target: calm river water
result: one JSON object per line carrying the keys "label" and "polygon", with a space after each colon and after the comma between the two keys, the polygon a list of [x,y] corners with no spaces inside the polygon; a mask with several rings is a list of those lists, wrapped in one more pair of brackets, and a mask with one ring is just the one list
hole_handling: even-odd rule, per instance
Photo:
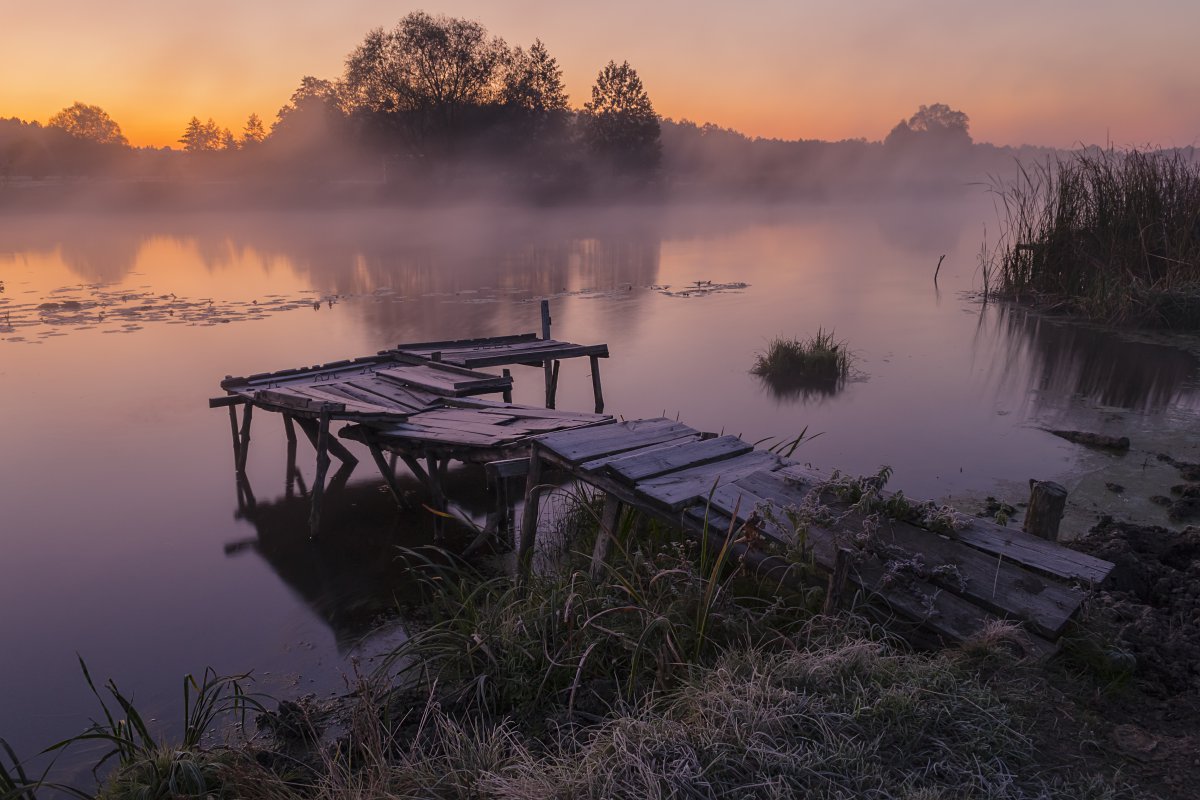
{"label": "calm river water", "polygon": [[[360,638],[406,583],[393,547],[427,540],[428,519],[394,511],[367,457],[341,492],[331,493],[324,539],[307,541],[304,505],[285,498],[283,426],[271,415],[256,417],[248,470],[260,511],[238,512],[226,412],[206,407],[223,377],[363,355],[407,341],[536,331],[540,297],[550,297],[556,338],[608,343],[613,357],[602,364],[607,410],[628,418],[675,414],[692,426],[756,440],[818,434],[795,453],[816,466],[862,473],[893,466],[893,484],[911,496],[948,499],[974,511],[985,494],[1023,501],[1029,477],[1061,480],[1073,491],[1150,468],[1156,448],[1186,458],[1200,409],[1196,361],[1185,352],[1031,317],[963,296],[980,285],[978,252],[996,217],[987,197],[969,192],[946,201],[749,208],[634,209],[564,213],[480,210],[262,214],[16,216],[0,221],[0,565],[0,734],[24,755],[83,728],[96,709],[78,670],[77,652],[99,679],[112,676],[151,715],[167,720],[180,711],[180,676],[210,665],[222,672],[254,670],[265,689],[285,696],[337,690]],[[829,328],[855,352],[855,376],[836,394],[777,397],[748,372],[755,354],[775,335],[801,336]],[[1085,493],[1068,522],[1076,534],[1100,511],[1162,514],[1138,494]],[[1090,451],[1047,434],[1044,427],[1119,431],[1134,438],[1134,451],[1123,458]],[[564,362],[558,406],[591,410],[586,361]],[[458,471],[452,491],[474,510],[482,503],[477,474]],[[538,402],[541,372],[518,366],[516,400]],[[302,441],[299,465],[311,481],[312,453]],[[727,285],[710,292],[688,292],[698,280]],[[944,252],[937,288],[931,279]]]}

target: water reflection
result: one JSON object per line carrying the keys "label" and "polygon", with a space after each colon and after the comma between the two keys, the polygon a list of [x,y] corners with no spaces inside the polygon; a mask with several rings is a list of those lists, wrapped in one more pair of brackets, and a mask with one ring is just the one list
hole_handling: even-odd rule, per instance
{"label": "water reflection", "polygon": [[[436,545],[453,551],[474,534],[466,525],[437,526],[437,520],[418,506],[415,510],[401,511],[380,480],[367,476],[366,469],[360,469],[357,481],[347,482],[345,471],[331,480],[323,499],[322,515],[324,536],[309,538],[309,499],[303,480],[272,501],[254,501],[252,492],[240,491],[235,518],[253,526],[255,536],[225,543],[228,557],[243,557],[252,551],[262,558],[278,576],[332,632],[340,654],[349,652],[403,605],[411,605],[421,594],[411,551]],[[455,512],[472,521],[486,513],[489,501],[479,469],[452,469],[446,476],[448,494],[455,499]],[[427,499],[415,478],[402,472],[398,482],[417,504]]]}
{"label": "water reflection", "polygon": [[1196,383],[1198,363],[1195,357],[1182,350],[1125,338],[1115,333],[1068,323],[1007,305],[993,305],[982,312],[974,346],[977,359],[986,365],[993,381],[1003,391],[1031,392],[1034,413],[1067,409],[1080,403],[1152,414],[1170,407],[1200,408],[1200,395]]}

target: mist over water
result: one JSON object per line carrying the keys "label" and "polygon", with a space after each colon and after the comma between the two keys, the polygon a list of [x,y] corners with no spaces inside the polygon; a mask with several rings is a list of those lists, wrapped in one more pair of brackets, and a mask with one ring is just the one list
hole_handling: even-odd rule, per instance
{"label": "mist over water", "polygon": [[[6,472],[0,486],[6,582],[0,585],[0,641],[15,643],[0,660],[0,707],[0,732],[24,755],[84,728],[91,705],[74,654],[85,656],[93,673],[138,689],[138,703],[165,721],[177,713],[179,677],[210,665],[225,673],[251,669],[281,695],[336,691],[357,642],[407,588],[394,548],[430,540],[428,515],[396,512],[367,458],[328,498],[326,535],[309,543],[301,487],[287,485],[283,428],[275,414],[256,415],[247,473],[258,502],[251,514],[237,502],[227,415],[206,405],[222,378],[369,354],[405,341],[498,335],[538,330],[538,299],[550,297],[555,339],[608,343],[613,357],[601,362],[607,411],[628,418],[674,415],[695,427],[759,440],[810,435],[795,455],[821,468],[863,473],[888,463],[905,494],[970,504],[987,493],[1018,502],[1029,477],[1073,483],[1115,457],[1085,451],[1044,432],[1045,426],[1105,430],[1114,416],[1180,440],[1196,428],[1200,394],[1193,355],[974,301],[980,242],[996,215],[987,195],[966,188],[952,197],[820,203],[649,205],[545,210],[473,205],[320,211],[8,214],[0,223],[0,372]],[[804,336],[830,328],[854,353],[853,378],[835,392],[778,396],[749,372],[755,355],[773,336]],[[558,407],[590,410],[592,389],[583,363],[563,363]],[[483,514],[482,475],[456,468],[449,493],[471,514]],[[540,403],[541,371],[517,367],[515,401]],[[303,440],[297,452],[304,486],[313,480],[312,451]]]}

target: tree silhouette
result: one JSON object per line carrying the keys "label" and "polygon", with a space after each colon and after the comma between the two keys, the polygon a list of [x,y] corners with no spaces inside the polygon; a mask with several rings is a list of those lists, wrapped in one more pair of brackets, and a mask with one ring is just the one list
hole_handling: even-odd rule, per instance
{"label": "tree silhouette", "polygon": [[527,52],[518,47],[511,55],[507,67],[502,90],[502,102],[509,106],[535,112],[565,112],[568,108],[568,100],[562,78],[562,70],[541,41],[537,39]]}
{"label": "tree silhouette", "polygon": [[210,118],[205,122],[201,122],[198,117],[193,116],[187,126],[184,133],[177,141],[184,146],[184,150],[188,152],[206,152],[224,149],[232,136],[227,130],[223,130]]}
{"label": "tree silhouette", "polygon": [[921,105],[916,113],[907,120],[902,120],[894,127],[885,140],[886,145],[902,145],[920,141],[942,144],[970,144],[969,119],[965,113],[951,108],[945,104],[937,103],[929,106]]}
{"label": "tree silhouette", "polygon": [[620,66],[611,60],[601,71],[593,88],[591,101],[585,104],[583,121],[585,138],[592,153],[611,162],[616,169],[632,171],[653,169],[659,164],[661,157],[660,124],[649,97],[638,74],[625,60]]}
{"label": "tree silhouette", "polygon": [[267,135],[264,124],[261,119],[256,113],[252,113],[248,118],[241,137],[240,143],[242,147],[253,146],[259,144],[265,140]]}
{"label": "tree silhouette", "polygon": [[76,138],[104,144],[128,145],[128,141],[122,133],[119,125],[100,107],[93,105],[87,105],[77,101],[72,105],[53,115],[48,122],[48,126],[61,129]]}
{"label": "tree silhouette", "polygon": [[406,131],[414,142],[426,144],[435,136],[443,142],[452,142],[460,132],[459,125],[464,112],[495,101],[499,95],[501,72],[512,56],[503,40],[491,36],[479,22],[444,16],[435,17],[420,11],[407,14],[391,32],[374,29],[347,59],[342,88],[348,110],[399,114],[403,116]]}

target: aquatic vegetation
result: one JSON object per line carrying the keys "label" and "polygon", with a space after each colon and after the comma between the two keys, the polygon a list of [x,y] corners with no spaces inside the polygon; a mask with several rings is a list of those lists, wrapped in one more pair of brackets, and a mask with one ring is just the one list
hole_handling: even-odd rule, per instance
{"label": "aquatic vegetation", "polygon": [[994,183],[1002,222],[1001,246],[984,258],[989,274],[984,291],[1108,323],[1179,329],[1200,328],[1200,163],[1180,153],[1088,151],[1032,167],[1022,166],[1018,180]]}
{"label": "aquatic vegetation", "polygon": [[822,391],[832,394],[841,388],[849,373],[851,357],[845,342],[836,340],[832,331],[818,330],[815,335],[807,339],[777,337],[771,340],[764,352],[757,354],[751,372],[761,377],[772,389],[785,393],[806,389]]}

